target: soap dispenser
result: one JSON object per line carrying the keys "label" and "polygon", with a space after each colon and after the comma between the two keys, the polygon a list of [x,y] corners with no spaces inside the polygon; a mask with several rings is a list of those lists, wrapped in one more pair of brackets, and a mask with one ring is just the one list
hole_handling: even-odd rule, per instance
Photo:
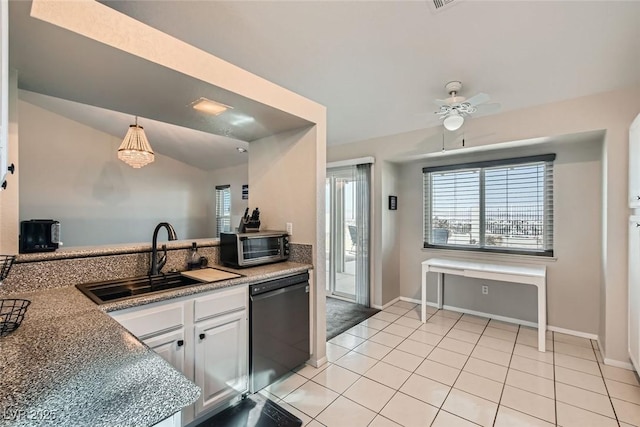
{"label": "soap dispenser", "polygon": [[193,241],[192,246],[188,260],[188,270],[190,270],[199,269],[201,264],[200,257],[197,250],[197,243]]}

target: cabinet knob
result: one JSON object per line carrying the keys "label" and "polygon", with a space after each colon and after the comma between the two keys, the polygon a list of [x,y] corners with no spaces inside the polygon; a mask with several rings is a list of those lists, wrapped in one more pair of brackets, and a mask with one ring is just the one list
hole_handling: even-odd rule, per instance
{"label": "cabinet knob", "polygon": [[636,227],[640,227],[640,223],[636,223]]}
{"label": "cabinet knob", "polygon": [[199,338],[202,340],[205,339],[206,335],[204,333],[200,333],[202,334],[199,334]]}
{"label": "cabinet knob", "polygon": [[182,347],[184,344],[184,340],[178,340],[177,342],[177,346],[180,347]]}
{"label": "cabinet knob", "polygon": [[636,199],[639,200],[640,200],[640,195],[636,196]]}

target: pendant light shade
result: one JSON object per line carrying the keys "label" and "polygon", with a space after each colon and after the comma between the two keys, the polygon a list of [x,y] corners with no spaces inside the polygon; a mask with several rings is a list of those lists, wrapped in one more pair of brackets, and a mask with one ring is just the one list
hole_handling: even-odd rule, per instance
{"label": "pendant light shade", "polygon": [[137,115],[135,125],[130,125],[129,129],[123,141],[118,150],[118,158],[129,165],[134,168],[140,168],[154,161],[154,153],[149,143],[142,127],[137,124]]}

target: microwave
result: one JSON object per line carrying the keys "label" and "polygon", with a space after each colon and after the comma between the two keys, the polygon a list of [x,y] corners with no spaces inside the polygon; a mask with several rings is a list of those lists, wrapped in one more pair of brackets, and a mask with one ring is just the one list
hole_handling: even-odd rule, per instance
{"label": "microwave", "polygon": [[289,256],[289,237],[286,231],[263,231],[262,232],[242,233],[220,233],[220,259],[223,265],[236,268],[241,268],[288,260]]}
{"label": "microwave", "polygon": [[49,219],[33,219],[20,222],[19,253],[25,253],[46,252],[55,251],[60,246],[60,222]]}

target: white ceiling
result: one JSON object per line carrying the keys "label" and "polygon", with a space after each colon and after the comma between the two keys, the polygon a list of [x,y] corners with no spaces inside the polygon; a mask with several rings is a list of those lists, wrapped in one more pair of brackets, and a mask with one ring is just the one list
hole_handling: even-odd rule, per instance
{"label": "white ceiling", "polygon": [[464,84],[463,95],[469,96],[481,91],[487,93],[507,111],[640,84],[640,1],[482,1],[460,0],[435,13],[427,0],[415,1],[147,1],[105,1],[111,7],[328,107],[328,144],[338,144],[438,125],[432,99],[445,97],[444,83],[460,79]]}

